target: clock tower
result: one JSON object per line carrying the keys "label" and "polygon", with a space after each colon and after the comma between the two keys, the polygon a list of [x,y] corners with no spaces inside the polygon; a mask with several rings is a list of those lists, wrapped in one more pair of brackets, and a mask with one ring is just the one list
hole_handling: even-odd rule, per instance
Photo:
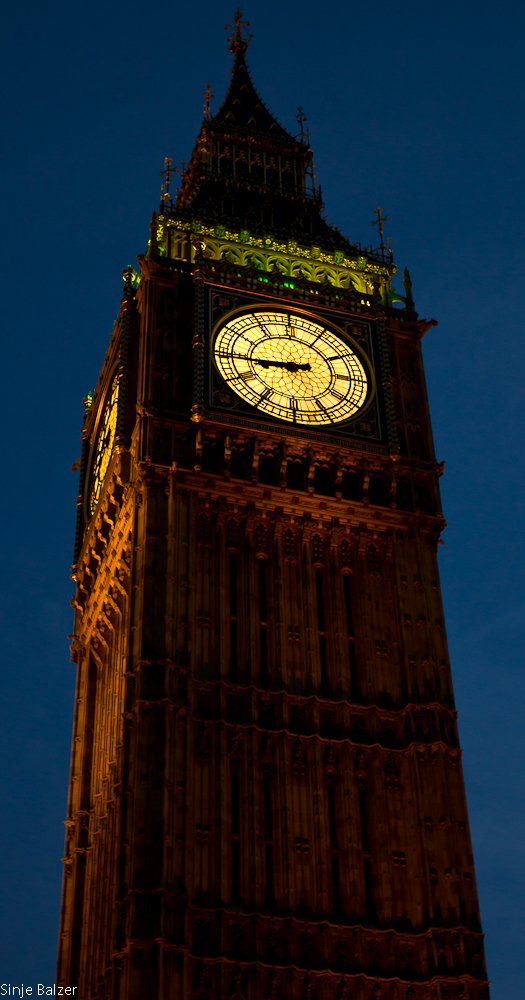
{"label": "clock tower", "polygon": [[377,250],[351,243],[326,221],[302,113],[297,138],[279,125],[254,89],[246,64],[246,27],[237,11],[230,40],[234,61],[229,91],[215,116],[208,110],[173,202],[169,160],[160,212],[153,213],[148,251],[124,272],[124,295],[95,392],[86,399],[74,574],[76,585],[72,658],[78,664],[57,985],[77,988],[76,997],[104,1000],[488,1000],[488,989],[436,557],[443,521],[421,355],[421,338],[432,324],[416,315],[407,271],[402,296],[391,287],[395,266],[382,238]]}

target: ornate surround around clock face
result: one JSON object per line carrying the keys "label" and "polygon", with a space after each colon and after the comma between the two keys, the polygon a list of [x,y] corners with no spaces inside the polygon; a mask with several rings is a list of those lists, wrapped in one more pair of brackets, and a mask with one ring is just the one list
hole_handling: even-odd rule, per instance
{"label": "ornate surround around clock face", "polygon": [[328,426],[348,421],[362,408],[370,394],[371,380],[357,354],[339,335],[315,320],[295,313],[269,309],[257,309],[236,316],[225,323],[216,335],[213,347],[214,361],[222,378],[233,392],[251,405],[275,418],[302,425]]}
{"label": "ornate surround around clock face", "polygon": [[89,515],[93,514],[99,499],[103,483],[107,472],[113,449],[116,432],[119,389],[119,377],[118,373],[112,381],[110,390],[107,394],[99,420],[96,439],[90,464],[90,475],[88,488],[87,505]]}

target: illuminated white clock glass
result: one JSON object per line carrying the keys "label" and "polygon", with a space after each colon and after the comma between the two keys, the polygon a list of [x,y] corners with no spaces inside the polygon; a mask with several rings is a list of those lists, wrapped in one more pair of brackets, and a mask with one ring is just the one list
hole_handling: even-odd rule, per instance
{"label": "illuminated white clock glass", "polygon": [[232,318],[218,332],[214,345],[214,360],[223,379],[238,396],[271,416],[298,424],[323,425],[339,423],[352,417],[364,404],[368,391],[367,377],[361,361],[346,343],[332,331],[309,318],[286,312],[255,311]]}

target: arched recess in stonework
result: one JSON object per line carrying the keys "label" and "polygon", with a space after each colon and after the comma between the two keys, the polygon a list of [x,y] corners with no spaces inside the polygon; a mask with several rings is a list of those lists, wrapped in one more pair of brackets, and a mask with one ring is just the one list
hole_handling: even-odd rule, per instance
{"label": "arched recess in stonework", "polygon": [[259,454],[258,475],[259,482],[263,484],[275,486],[279,485],[278,478],[278,465],[276,457],[273,452],[268,452]]}
{"label": "arched recess in stonework", "polygon": [[341,484],[343,499],[358,501],[361,499],[361,489],[358,475],[354,469],[348,469],[343,471]]}
{"label": "arched recess in stonework", "polygon": [[301,457],[293,456],[288,459],[286,473],[286,479],[288,488],[295,490],[303,491],[306,490],[306,482],[304,461]]}
{"label": "arched recess in stonework", "polygon": [[397,479],[396,500],[396,504],[399,509],[411,510],[413,507],[412,490],[410,481],[405,479]]}
{"label": "arched recess in stonework", "polygon": [[210,441],[203,442],[202,457],[202,467],[203,471],[219,474],[223,471],[223,463],[224,447],[221,441]]}
{"label": "arched recess in stonework", "polygon": [[352,277],[354,286],[356,290],[365,294],[372,294],[373,290],[372,284],[362,275],[353,272]]}
{"label": "arched recess in stonework", "polygon": [[247,251],[245,255],[246,263],[258,269],[263,270],[267,270],[267,264],[265,255],[261,253],[255,253],[252,251]]}
{"label": "arched recess in stonework", "polygon": [[267,261],[267,270],[271,271],[275,268],[282,274],[288,276],[291,274],[291,269],[289,260],[287,258],[280,255],[273,254],[268,256]]}
{"label": "arched recess in stonework", "polygon": [[315,274],[315,270],[312,264],[307,261],[294,261],[291,266],[291,275],[295,277],[303,277],[311,281],[317,281]]}
{"label": "arched recess in stonework", "polygon": [[233,264],[243,266],[244,262],[243,257],[243,251],[239,249],[225,246],[220,249],[220,259],[224,259]]}
{"label": "arched recess in stonework", "polygon": [[246,442],[240,442],[232,444],[231,455],[231,460],[230,467],[231,475],[235,478],[241,478],[245,479],[250,477],[251,471],[251,445]]}
{"label": "arched recess in stonework", "polygon": [[383,475],[379,473],[370,474],[369,489],[369,500],[372,505],[388,506],[388,499],[386,483]]}
{"label": "arched recess in stonework", "polygon": [[415,500],[415,506],[426,513],[434,513],[433,509],[434,505],[432,500],[432,496],[428,485],[424,483],[416,483],[414,484]]}
{"label": "arched recess in stonework", "polygon": [[314,478],[314,492],[321,495],[330,496],[334,495],[334,484],[330,466],[328,462],[324,462],[319,464],[316,464]]}
{"label": "arched recess in stonework", "polygon": [[317,282],[322,283],[328,281],[331,285],[336,285],[336,280],[334,274],[332,270],[322,266],[315,266],[314,269],[315,278],[313,279]]}
{"label": "arched recess in stonework", "polygon": [[338,279],[337,283],[339,287],[344,288],[355,288],[354,275],[350,272],[338,272]]}

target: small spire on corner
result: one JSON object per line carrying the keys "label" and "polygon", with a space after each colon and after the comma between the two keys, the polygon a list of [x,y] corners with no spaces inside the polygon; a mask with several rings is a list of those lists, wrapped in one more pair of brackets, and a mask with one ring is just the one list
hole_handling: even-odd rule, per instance
{"label": "small spire on corner", "polygon": [[204,120],[209,122],[210,118],[210,103],[214,96],[211,90],[211,84],[207,83],[205,90],[202,95],[204,99]]}
{"label": "small spire on corner", "polygon": [[161,186],[161,209],[168,206],[170,202],[170,186],[172,175],[172,169],[173,160],[169,157],[165,157],[164,164],[164,170],[160,172],[160,176],[165,178],[164,182]]}
{"label": "small spire on corner", "polygon": [[378,226],[378,230],[380,238],[380,249],[384,252],[386,248],[384,243],[383,236],[383,223],[389,220],[387,215],[381,216],[382,209],[377,206],[375,210],[376,220],[371,222],[372,226]]}
{"label": "small spire on corner", "polygon": [[412,283],[408,269],[404,266],[403,278],[403,282],[405,293],[406,308],[410,311],[414,311],[414,304],[412,290]]}
{"label": "small spire on corner", "polygon": [[148,259],[151,255],[156,256],[159,249],[158,244],[158,238],[157,234],[158,228],[158,213],[154,210],[152,214],[150,225],[150,238],[148,242],[148,250],[146,256]]}
{"label": "small spire on corner", "polygon": [[231,30],[231,34],[228,38],[230,52],[237,54],[239,52],[244,53],[249,45],[249,40],[254,36],[246,30],[250,27],[250,21],[242,21],[242,11],[238,7],[235,12],[233,24],[229,25],[225,25],[225,30]]}
{"label": "small spire on corner", "polygon": [[305,140],[306,134],[303,126],[307,119],[302,106],[298,106],[298,113],[295,117],[299,124],[300,128],[301,143],[305,145]]}

